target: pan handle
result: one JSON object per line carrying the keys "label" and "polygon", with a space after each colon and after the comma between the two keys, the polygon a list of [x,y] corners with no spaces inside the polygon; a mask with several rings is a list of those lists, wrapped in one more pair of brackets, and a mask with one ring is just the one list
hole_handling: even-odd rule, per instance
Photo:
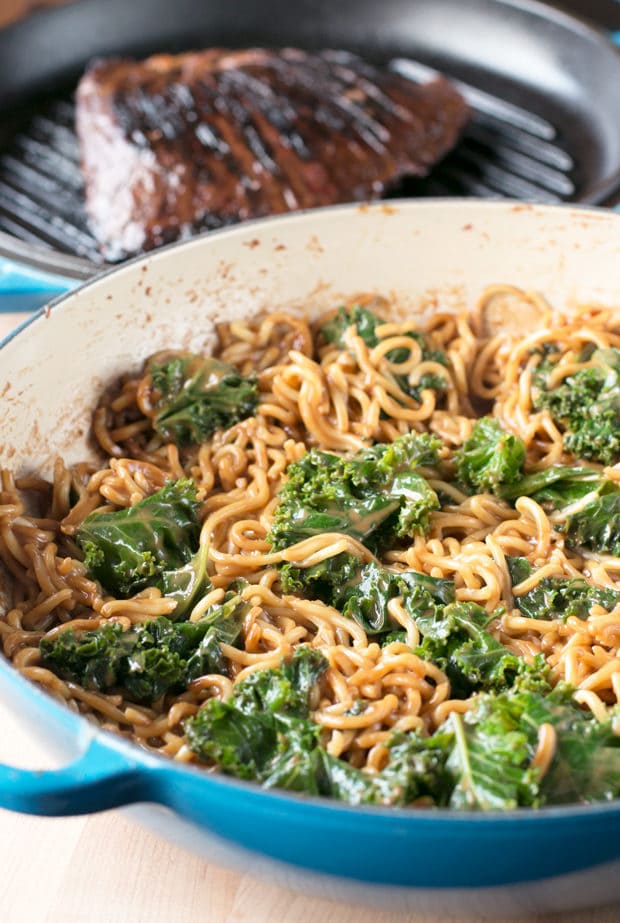
{"label": "pan handle", "polygon": [[11,259],[0,256],[0,313],[24,313],[35,310],[51,300],[79,285],[79,280],[56,274],[38,268],[26,266]]}
{"label": "pan handle", "polygon": [[23,813],[50,816],[62,816],[84,814],[110,809],[138,801],[150,800],[146,775],[143,769],[129,757],[108,743],[103,743],[94,737],[75,761],[60,769],[39,771],[13,768],[0,763],[0,807]]}

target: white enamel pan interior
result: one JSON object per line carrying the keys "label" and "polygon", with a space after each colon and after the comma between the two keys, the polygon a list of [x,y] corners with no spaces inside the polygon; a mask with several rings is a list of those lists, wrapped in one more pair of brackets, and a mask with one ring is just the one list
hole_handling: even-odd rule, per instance
{"label": "white enamel pan interior", "polygon": [[471,201],[427,201],[340,207],[242,225],[164,249],[93,280],[44,311],[4,345],[0,360],[1,425],[0,430],[0,463],[22,470],[46,467],[58,452],[74,462],[87,454],[90,412],[100,389],[124,371],[137,369],[149,354],[164,347],[210,348],[215,322],[275,309],[317,312],[359,292],[375,291],[387,296],[405,313],[470,305],[489,283],[507,283],[540,291],[557,304],[596,301],[620,305],[620,215],[604,211]]}

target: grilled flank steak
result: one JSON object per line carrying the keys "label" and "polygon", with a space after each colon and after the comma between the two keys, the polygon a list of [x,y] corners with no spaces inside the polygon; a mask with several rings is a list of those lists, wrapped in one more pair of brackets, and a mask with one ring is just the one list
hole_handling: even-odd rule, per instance
{"label": "grilled flank steak", "polygon": [[398,75],[376,67],[347,52],[332,50],[314,53],[293,49],[253,49],[237,51],[213,50],[174,56],[160,55],[139,63],[128,59],[96,62],[83,77],[78,88],[77,127],[80,140],[90,223],[108,260],[121,258],[197,232],[241,220],[334,203],[377,198],[406,175],[423,176],[455,144],[468,116],[466,103],[452,85],[443,78],[419,86]]}

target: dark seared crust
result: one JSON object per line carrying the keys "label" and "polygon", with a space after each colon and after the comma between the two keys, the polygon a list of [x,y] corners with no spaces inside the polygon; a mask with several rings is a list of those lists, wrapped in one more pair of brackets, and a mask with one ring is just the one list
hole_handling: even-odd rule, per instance
{"label": "dark seared crust", "polygon": [[205,228],[297,209],[377,197],[405,175],[423,175],[454,145],[468,117],[466,103],[447,80],[441,79],[419,86],[343,51],[306,52],[294,49],[229,51],[218,49],[175,56],[155,56],[143,62],[112,60],[93,64],[78,87],[77,128],[80,137],[89,219],[104,253],[110,260],[140,252]]}

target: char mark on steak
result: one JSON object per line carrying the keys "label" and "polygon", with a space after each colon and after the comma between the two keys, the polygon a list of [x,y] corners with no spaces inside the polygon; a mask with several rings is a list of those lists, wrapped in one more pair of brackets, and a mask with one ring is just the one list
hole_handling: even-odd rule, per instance
{"label": "char mark on steak", "polygon": [[80,81],[77,97],[77,128],[81,146],[89,221],[107,259],[120,259],[203,230],[246,219],[317,206],[377,198],[406,175],[423,176],[455,144],[468,118],[466,102],[445,78],[420,86],[388,71],[374,67],[349,52],[331,50],[311,53],[295,49],[214,50],[171,56],[155,56],[143,62],[116,60],[95,63]]}

